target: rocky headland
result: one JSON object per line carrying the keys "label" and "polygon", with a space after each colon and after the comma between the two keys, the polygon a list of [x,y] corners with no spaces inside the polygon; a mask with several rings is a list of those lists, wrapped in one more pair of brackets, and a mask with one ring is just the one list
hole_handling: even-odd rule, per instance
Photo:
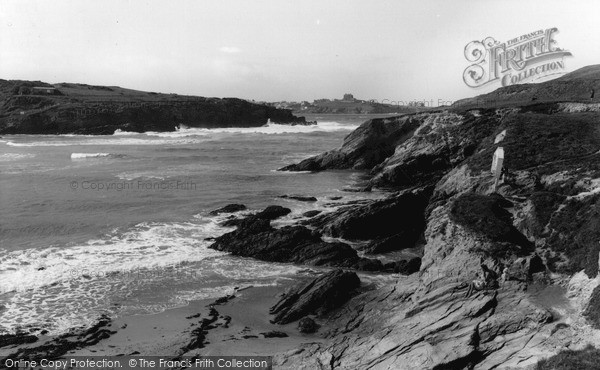
{"label": "rocky headland", "polygon": [[[286,171],[321,171],[331,169],[361,169],[369,171],[369,187],[393,191],[386,199],[352,205],[314,217],[305,222],[315,234],[368,241],[370,256],[378,258],[394,251],[422,246],[422,258],[418,271],[384,287],[354,294],[343,306],[316,320],[329,323],[325,342],[307,345],[276,357],[278,366],[293,369],[501,369],[524,368],[553,369],[567,359],[578,368],[594,368],[597,364],[600,342],[599,320],[600,194],[600,97],[592,94],[600,85],[600,66],[590,66],[546,83],[515,86],[459,103],[449,109],[367,121],[345,138],[342,147],[282,168]],[[504,147],[506,172],[496,188],[491,166],[493,154],[498,147]],[[485,288],[469,292],[469,287],[483,272],[488,270]],[[495,102],[496,106],[476,106],[480,101]]]}
{"label": "rocky headland", "polygon": [[264,125],[270,122],[284,124],[308,124],[303,117],[296,117],[288,109],[278,109],[272,106],[252,103],[238,98],[210,98],[138,91],[114,86],[97,86],[69,83],[50,84],[38,81],[0,80],[0,134],[76,134],[111,135],[117,130],[136,132],[157,131],[174,131],[182,125],[186,127],[214,128],[219,127],[256,127]]}

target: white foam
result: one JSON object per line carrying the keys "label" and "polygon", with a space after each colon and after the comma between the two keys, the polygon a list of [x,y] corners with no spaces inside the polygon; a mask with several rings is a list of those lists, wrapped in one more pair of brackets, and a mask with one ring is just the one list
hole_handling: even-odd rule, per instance
{"label": "white foam", "polygon": [[[312,125],[302,125],[268,124],[260,127],[240,128],[216,128],[212,129],[183,127],[173,132],[154,132],[138,133],[116,130],[114,134],[106,136],[82,135],[67,135],[43,136],[43,141],[38,137],[27,137],[26,141],[8,140],[5,145],[16,147],[49,147],[97,145],[187,145],[205,142],[211,135],[218,134],[265,134],[269,135],[280,134],[293,134],[317,132],[325,132],[348,131],[354,130],[359,125],[343,124],[333,121],[327,121]],[[48,137],[54,138],[48,141]]]}
{"label": "white foam", "polygon": [[233,127],[229,128],[199,129],[188,129],[182,132],[187,133],[193,132],[196,133],[232,133],[255,134],[280,134],[299,133],[322,132],[349,131],[355,129],[358,125],[346,125],[333,121],[328,122],[320,122],[315,125],[291,125],[271,123],[260,127],[238,128]]}
{"label": "white foam", "polygon": [[17,160],[31,158],[35,157],[35,155],[31,153],[2,153],[4,154],[0,154],[0,162],[16,161]]}
{"label": "white foam", "polygon": [[122,131],[121,129],[117,129],[113,134],[115,136],[129,136],[140,135],[140,133],[136,132]]}
{"label": "white foam", "polygon": [[104,238],[89,241],[82,245],[65,248],[52,247],[14,251],[0,250],[0,294],[11,292],[3,303],[4,309],[0,310],[0,332],[14,332],[29,325],[48,329],[52,335],[63,333],[74,327],[89,325],[103,312],[114,318],[122,315],[155,313],[183,305],[194,299],[217,298],[231,291],[234,286],[253,285],[274,285],[282,275],[296,273],[300,268],[283,264],[273,264],[231,256],[226,253],[207,248],[210,242],[204,239],[209,236],[217,236],[233,229],[219,226],[230,214],[224,214],[216,217],[195,216],[195,222],[181,223],[142,223],[123,232],[114,230]]}
{"label": "white foam", "polygon": [[[204,271],[196,271],[191,264],[225,255],[225,253],[207,248],[208,242],[203,239],[209,235],[217,235],[230,229],[219,227],[217,220],[203,219],[196,223],[142,223],[122,233],[117,230],[101,239],[89,241],[83,245],[66,248],[51,247],[43,249],[29,249],[13,251],[0,250],[0,294],[12,292],[3,303],[5,307],[0,313],[0,331],[14,331],[25,325],[34,325],[47,328],[54,334],[66,331],[72,327],[91,323],[99,314],[98,310],[111,310],[110,298],[158,284],[162,281],[194,280],[201,279]],[[149,303],[146,313],[167,308],[169,303],[161,302],[154,305]]]}
{"label": "white foam", "polygon": [[[292,125],[271,123],[258,127],[239,127],[217,128],[191,128],[183,126],[172,132],[146,132],[145,135],[166,138],[175,138],[201,136],[207,136],[211,134],[221,133],[238,134],[280,134],[299,133],[322,132],[333,132],[335,131],[354,130],[358,125],[341,124],[334,121],[320,122],[315,125]],[[135,133],[119,132],[114,135],[129,135]]]}
{"label": "white foam", "polygon": [[71,155],[71,159],[82,159],[89,158],[108,157],[112,155],[109,153],[72,153]]}
{"label": "white foam", "polygon": [[38,288],[58,282],[79,279],[84,275],[95,277],[102,277],[116,272],[121,273],[135,270],[167,267],[224,254],[213,250],[205,248],[206,244],[203,240],[208,234],[217,231],[218,225],[209,222],[202,225],[193,223],[181,224],[142,223],[122,234],[115,234],[103,239],[89,241],[83,245],[66,248],[29,249],[7,252],[0,251],[0,293],[25,291]]}

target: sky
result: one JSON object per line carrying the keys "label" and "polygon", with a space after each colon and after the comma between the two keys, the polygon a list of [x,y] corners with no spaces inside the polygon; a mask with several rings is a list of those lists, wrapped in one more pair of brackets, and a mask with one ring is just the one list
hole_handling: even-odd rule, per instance
{"label": "sky", "polygon": [[586,65],[600,64],[600,1],[508,0],[396,1],[312,0],[297,1],[229,0],[218,1],[66,0],[0,0],[0,79],[42,80],[49,83],[72,82],[123,87],[156,92],[275,101],[285,100],[306,101],[322,98],[342,98],[343,93],[352,93],[356,98],[386,102],[420,100],[449,102],[491,91],[500,85],[472,88],[463,83],[463,72],[470,63],[465,59],[464,48],[469,42],[491,36],[502,42],[541,29],[557,27],[559,31],[555,36],[558,46],[571,52],[573,56],[565,59],[565,69],[569,72]]}

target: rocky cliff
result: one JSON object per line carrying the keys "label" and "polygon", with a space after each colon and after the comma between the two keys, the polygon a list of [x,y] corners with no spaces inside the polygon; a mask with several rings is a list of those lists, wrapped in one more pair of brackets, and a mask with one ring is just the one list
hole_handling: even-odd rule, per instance
{"label": "rocky cliff", "polygon": [[[423,189],[425,204],[403,207],[411,217],[397,218],[396,231],[404,236],[386,243],[390,251],[424,244],[419,272],[408,276],[399,276],[393,284],[356,295],[326,318],[332,328],[323,334],[327,339],[326,343],[308,344],[294,351],[276,356],[276,363],[283,368],[298,369],[497,369],[528,368],[551,369],[567,357],[574,363],[592,363],[590,370],[598,363],[590,360],[600,343],[600,291],[598,279],[600,250],[600,102],[579,93],[599,84],[600,68],[594,65],[546,84],[511,88],[545,93],[543,102],[509,98],[498,107],[478,108],[455,107],[445,111],[422,113],[366,122],[346,138],[341,148],[284,168],[288,170],[364,169],[370,172],[371,186],[396,190]],[[363,214],[356,223],[323,216],[312,222],[315,232],[352,239],[390,237],[394,232],[388,230],[371,235],[359,231],[372,229],[364,212],[374,214],[389,207],[390,200],[361,204]],[[497,186],[490,170],[494,150],[504,147],[506,173]],[[469,284],[483,275],[487,276],[485,288],[469,292]],[[500,97],[510,95],[505,88],[491,94]],[[340,225],[351,225],[346,235],[340,231]]]}
{"label": "rocky cliff", "polygon": [[66,83],[51,85],[43,82],[0,80],[0,134],[113,134],[116,129],[135,132],[154,131],[174,131],[179,125],[208,128],[217,127],[249,127],[265,125],[270,119],[273,123],[292,124],[306,124],[305,118],[294,116],[290,110],[280,109],[271,106],[255,104],[244,100],[233,98],[209,98],[137,91],[118,87],[96,86]]}

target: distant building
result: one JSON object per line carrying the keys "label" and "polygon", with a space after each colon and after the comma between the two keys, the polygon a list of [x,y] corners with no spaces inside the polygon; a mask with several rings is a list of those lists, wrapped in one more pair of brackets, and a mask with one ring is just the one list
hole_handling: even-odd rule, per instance
{"label": "distant building", "polygon": [[343,101],[348,101],[352,102],[356,100],[355,99],[352,94],[348,93],[345,93],[343,97]]}
{"label": "distant building", "polygon": [[37,95],[56,95],[57,93],[57,89],[53,87],[33,87],[32,90],[32,94]]}

